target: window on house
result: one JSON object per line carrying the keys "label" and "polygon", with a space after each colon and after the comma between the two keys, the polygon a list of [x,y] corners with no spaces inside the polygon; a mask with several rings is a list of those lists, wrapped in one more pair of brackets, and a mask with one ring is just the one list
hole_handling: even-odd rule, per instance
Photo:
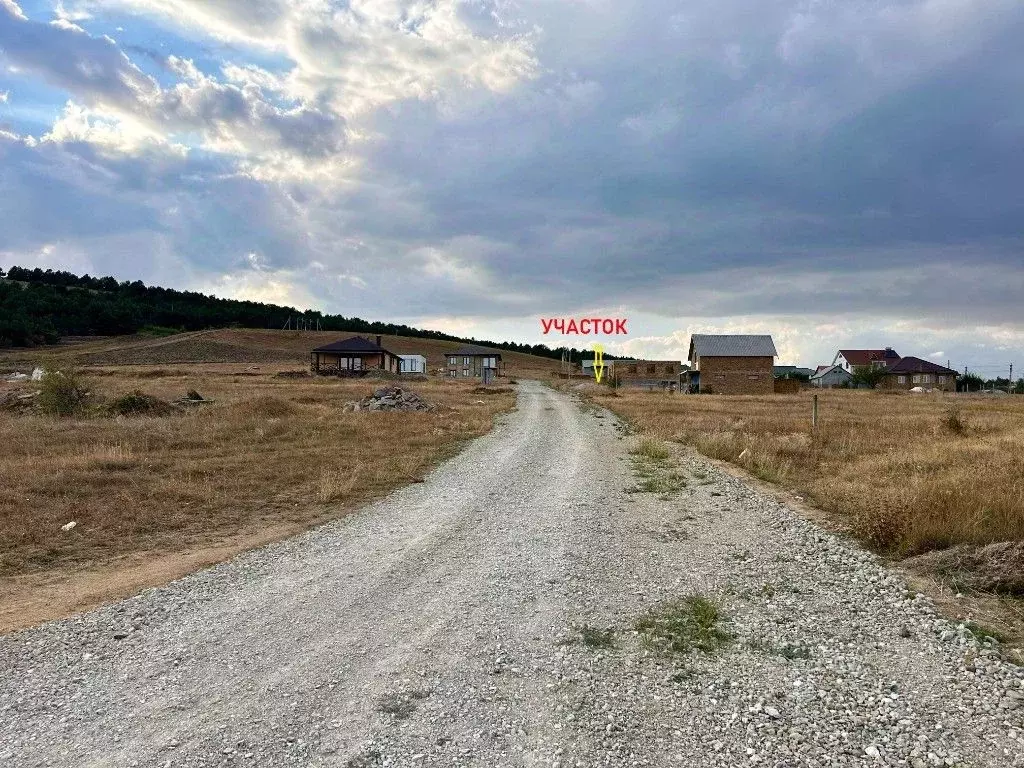
{"label": "window on house", "polygon": [[463,364],[465,365],[469,365],[470,361],[470,357],[467,356],[463,358]]}
{"label": "window on house", "polygon": [[457,371],[453,369],[449,371],[449,376],[454,378],[457,377]]}
{"label": "window on house", "polygon": [[665,372],[669,374],[675,374],[676,372],[676,367],[673,365],[667,365],[665,368]]}
{"label": "window on house", "polygon": [[905,375],[901,375],[899,376],[898,377],[898,383],[902,385],[907,383],[907,378]]}
{"label": "window on house", "polygon": [[939,375],[937,379],[939,383],[945,383],[946,379],[946,375]]}
{"label": "window on house", "polygon": [[933,379],[933,375],[931,374],[923,374],[922,377],[922,381],[925,383],[932,383]]}
{"label": "window on house", "polygon": [[463,371],[463,375],[464,377],[468,377],[471,375],[471,371],[468,369],[464,369]]}
{"label": "window on house", "polygon": [[921,382],[921,376],[918,374],[914,374],[912,377],[912,382],[916,384]]}

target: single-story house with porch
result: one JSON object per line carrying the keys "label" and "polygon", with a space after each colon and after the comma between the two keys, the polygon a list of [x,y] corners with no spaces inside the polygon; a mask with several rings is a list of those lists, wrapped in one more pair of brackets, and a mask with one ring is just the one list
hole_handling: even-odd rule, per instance
{"label": "single-story house with porch", "polygon": [[382,371],[392,373],[399,373],[401,369],[401,360],[399,356],[381,347],[381,336],[377,335],[375,341],[358,336],[351,337],[316,348],[311,353],[311,370],[314,374],[327,375],[341,375],[358,376],[373,371]]}
{"label": "single-story house with porch", "polygon": [[469,344],[460,347],[446,354],[448,376],[452,378],[478,378],[486,382],[505,374],[505,366],[500,352],[480,346]]}
{"label": "single-story house with porch", "polygon": [[879,385],[879,389],[898,390],[909,390],[915,387],[921,387],[927,389],[937,389],[945,391],[955,391],[958,374],[955,370],[912,356],[902,358],[898,363],[887,369]]}

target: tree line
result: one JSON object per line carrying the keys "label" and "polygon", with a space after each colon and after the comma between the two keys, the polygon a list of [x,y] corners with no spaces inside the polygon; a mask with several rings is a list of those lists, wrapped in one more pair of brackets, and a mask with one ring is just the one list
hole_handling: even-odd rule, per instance
{"label": "tree line", "polygon": [[145,285],[142,281],[119,281],[112,277],[79,276],[70,272],[13,266],[6,270],[0,269],[0,347],[24,347],[58,343],[65,336],[111,336],[141,333],[162,334],[218,328],[238,327],[278,329],[301,320],[302,326],[330,331],[404,336],[470,343],[556,359],[568,352],[574,361],[593,358],[593,351],[573,348],[478,340],[400,324],[379,322],[259,302],[221,298],[200,293]]}

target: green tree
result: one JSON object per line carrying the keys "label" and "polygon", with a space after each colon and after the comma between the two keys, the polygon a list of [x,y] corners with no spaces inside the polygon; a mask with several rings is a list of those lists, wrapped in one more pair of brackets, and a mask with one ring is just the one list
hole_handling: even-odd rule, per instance
{"label": "green tree", "polygon": [[959,377],[959,388],[963,391],[971,392],[972,391],[980,391],[984,386],[984,380],[978,375],[971,373],[969,373]]}
{"label": "green tree", "polygon": [[851,381],[852,385],[858,387],[874,389],[884,378],[886,371],[886,367],[872,366],[856,366],[853,371]]}

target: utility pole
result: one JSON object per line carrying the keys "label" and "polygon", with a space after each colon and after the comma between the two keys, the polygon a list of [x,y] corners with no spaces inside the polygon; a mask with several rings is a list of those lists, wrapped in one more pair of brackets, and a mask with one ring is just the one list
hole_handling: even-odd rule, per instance
{"label": "utility pole", "polygon": [[1013,365],[1014,364],[1010,363],[1009,368],[1009,374],[1008,393],[1012,392],[1013,388]]}

